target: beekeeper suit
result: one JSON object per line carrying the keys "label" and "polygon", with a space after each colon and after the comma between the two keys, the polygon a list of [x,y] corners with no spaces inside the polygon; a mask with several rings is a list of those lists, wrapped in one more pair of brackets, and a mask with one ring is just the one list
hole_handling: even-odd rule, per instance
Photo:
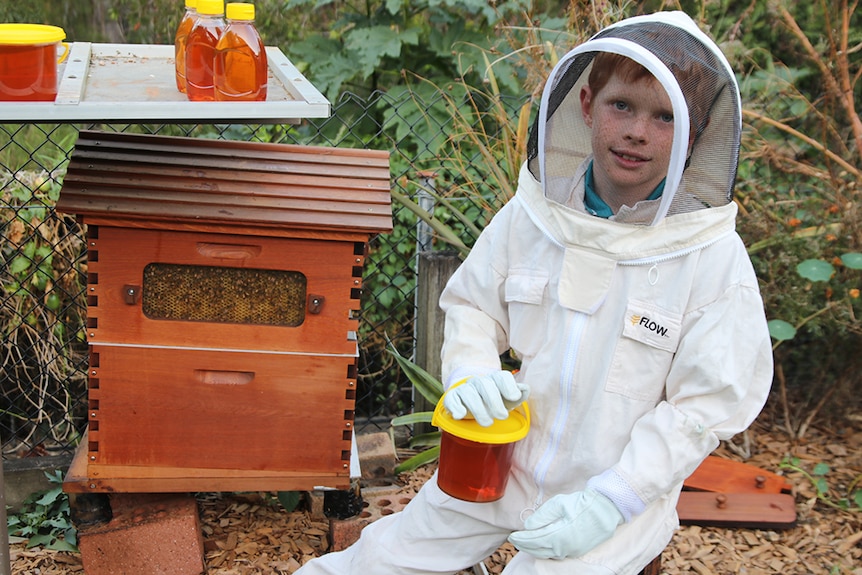
{"label": "beekeeper suit", "polygon": [[[446,406],[455,418],[472,416],[485,426],[529,396],[532,424],[528,436],[516,444],[513,467],[504,498],[490,503],[468,503],[446,495],[432,478],[403,512],[372,522],[352,548],[311,561],[300,573],[342,575],[454,573],[487,557],[508,539],[520,551],[506,567],[505,574],[635,574],[664,550],[679,522],[675,509],[683,481],[720,442],[747,428],[765,403],[772,376],[771,347],[757,282],[744,246],[735,231],[736,206],[732,200],[741,128],[740,97],[732,71],[714,43],[682,12],[666,12],[621,21],[565,55],[548,77],[516,195],[496,215],[445,289],[440,304],[446,315],[443,372],[445,386],[467,379],[447,393]],[[589,205],[591,134],[578,100],[597,52],[613,52],[637,61],[657,79],[672,103],[673,140],[666,176],[656,193],[632,206],[626,204],[608,217],[596,217]],[[500,355],[511,349],[522,362],[516,376],[501,370]]]}

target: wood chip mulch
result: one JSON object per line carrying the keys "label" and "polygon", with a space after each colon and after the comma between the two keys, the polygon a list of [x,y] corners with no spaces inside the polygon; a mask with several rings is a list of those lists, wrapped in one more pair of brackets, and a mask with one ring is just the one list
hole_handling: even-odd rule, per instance
{"label": "wood chip mulch", "polygon": [[[797,505],[797,526],[784,530],[765,530],[696,526],[682,526],[662,555],[662,574],[732,575],[862,575],[862,510],[854,505],[851,509],[836,509],[824,503],[818,496],[815,484],[801,472],[780,470],[780,464],[787,456],[799,458],[799,466],[810,474],[820,462],[830,467],[824,476],[829,488],[827,495],[833,501],[847,497],[851,490],[862,489],[862,420],[851,420],[834,429],[810,428],[804,440],[789,441],[786,435],[758,421],[748,433],[750,457],[744,461],[770,471],[785,474],[793,487]],[[198,495],[203,531],[207,575],[290,575],[307,561],[327,551],[328,520],[308,511],[284,512],[271,494],[253,493],[249,494],[213,493]],[[26,549],[24,541],[10,546],[11,575],[66,575],[84,572],[79,554],[51,551],[38,548]],[[430,475],[432,468],[427,467],[396,479],[404,493],[415,492]],[[499,574],[514,551],[510,546],[504,546],[485,562],[489,573]],[[723,445],[715,455],[743,461],[737,450]]]}

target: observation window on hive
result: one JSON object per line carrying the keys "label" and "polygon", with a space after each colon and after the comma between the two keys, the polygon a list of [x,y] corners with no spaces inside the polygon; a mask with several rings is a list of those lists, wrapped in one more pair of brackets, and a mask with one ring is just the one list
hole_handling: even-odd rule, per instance
{"label": "observation window on hive", "polygon": [[297,327],[305,320],[307,279],[303,273],[295,271],[152,263],[145,266],[143,277],[142,309],[145,316],[155,320],[193,321]]}

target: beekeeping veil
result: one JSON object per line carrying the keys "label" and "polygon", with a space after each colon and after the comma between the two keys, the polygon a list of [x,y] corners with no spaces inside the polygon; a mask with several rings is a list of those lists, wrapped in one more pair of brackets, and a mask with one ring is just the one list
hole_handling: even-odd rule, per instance
{"label": "beekeeping veil", "polygon": [[[652,223],[656,224],[666,216],[728,204],[732,199],[738,159],[741,128],[741,108],[739,92],[732,70],[718,47],[683,12],[660,12],[652,15],[629,18],[605,29],[586,42],[567,53],[553,69],[544,88],[540,108],[528,142],[528,166],[533,176],[543,184],[545,196],[556,201],[571,195],[576,169],[592,153],[590,131],[582,118],[579,96],[582,87],[586,84],[594,58],[598,52],[611,52],[630,58],[643,66],[657,79],[670,98],[674,119],[674,137],[664,190]],[[690,133],[694,141],[689,152]]]}

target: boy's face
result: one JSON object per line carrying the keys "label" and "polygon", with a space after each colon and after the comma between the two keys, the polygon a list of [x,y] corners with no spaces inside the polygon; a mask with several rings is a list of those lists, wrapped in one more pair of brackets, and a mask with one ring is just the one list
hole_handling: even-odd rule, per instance
{"label": "boy's face", "polygon": [[628,83],[613,73],[607,84],[595,95],[589,86],[585,86],[580,93],[581,107],[585,122],[592,130],[591,140],[594,154],[593,174],[596,192],[616,212],[621,205],[633,206],[636,202],[647,198],[667,174],[674,129],[672,106],[669,98],[659,83],[652,76]]}

